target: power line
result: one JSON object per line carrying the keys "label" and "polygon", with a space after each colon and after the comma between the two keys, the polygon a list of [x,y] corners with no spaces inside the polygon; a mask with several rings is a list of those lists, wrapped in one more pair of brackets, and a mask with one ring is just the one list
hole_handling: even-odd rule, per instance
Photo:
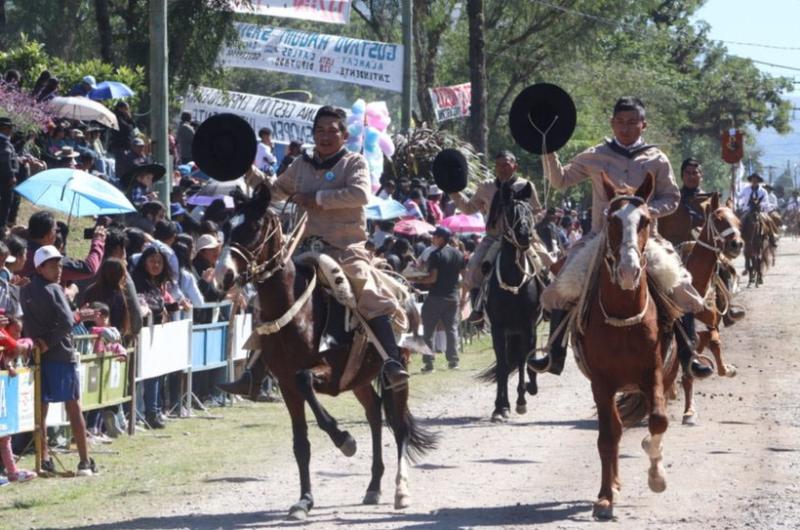
{"label": "power line", "polygon": [[795,67],[775,64],[773,63],[747,58],[745,58],[754,63],[788,70],[793,71],[800,71],[800,67]]}
{"label": "power line", "polygon": [[800,47],[785,46],[755,43],[737,41],[733,41],[718,39],[714,39],[722,43],[731,44],[764,48],[784,50],[795,50],[800,51]]}

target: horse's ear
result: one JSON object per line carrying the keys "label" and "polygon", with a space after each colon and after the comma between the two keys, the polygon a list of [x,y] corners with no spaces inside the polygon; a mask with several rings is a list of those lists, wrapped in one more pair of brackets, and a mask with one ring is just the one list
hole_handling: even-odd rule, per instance
{"label": "horse's ear", "polygon": [[720,200],[719,194],[718,192],[714,192],[711,196],[711,201],[710,203],[711,207],[711,211],[713,212],[720,208],[720,204],[719,206]]}
{"label": "horse's ear", "polygon": [[725,205],[726,207],[732,210],[734,207],[734,203],[732,197],[730,197],[726,200]]}
{"label": "horse's ear", "polygon": [[644,180],[635,192],[635,195],[643,199],[645,203],[649,202],[649,201],[653,194],[655,186],[655,178],[652,173],[648,172]]}
{"label": "horse's ear", "polygon": [[605,171],[601,171],[602,185],[606,195],[606,199],[609,201],[616,196],[616,188],[610,179]]}
{"label": "horse's ear", "polygon": [[514,199],[521,201],[527,201],[531,198],[533,194],[532,183],[527,181],[521,189],[514,193]]}

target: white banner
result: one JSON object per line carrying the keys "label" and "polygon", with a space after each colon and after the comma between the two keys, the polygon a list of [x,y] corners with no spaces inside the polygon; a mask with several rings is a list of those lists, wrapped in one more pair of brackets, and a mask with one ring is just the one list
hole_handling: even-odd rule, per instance
{"label": "white banner", "polygon": [[288,143],[293,140],[299,140],[306,144],[314,144],[312,130],[313,120],[320,105],[310,104],[258,95],[230,91],[226,92],[212,88],[200,87],[185,96],[182,111],[191,113],[194,120],[201,122],[214,114],[231,113],[238,115],[247,121],[256,132],[263,127],[271,128],[273,141],[279,143]]}
{"label": "white banner", "polygon": [[289,29],[241,23],[234,23],[242,44],[222,48],[217,60],[221,66],[260,69],[328,79],[400,92],[402,87],[403,45],[362,40],[339,36],[321,34]]}
{"label": "white banner", "polygon": [[187,319],[154,326],[144,326],[140,333],[136,377],[137,381],[156,377],[174,372],[187,370],[191,363],[191,341],[192,321]]}
{"label": "white banner", "polygon": [[465,83],[459,85],[435,88],[430,88],[429,91],[434,110],[436,115],[437,121],[441,122],[451,119],[466,117],[470,115],[471,99],[471,83]]}
{"label": "white banner", "polygon": [[232,348],[232,359],[235,360],[246,359],[247,355],[247,351],[243,347],[246,341],[249,337],[252,331],[252,314],[248,313],[244,314],[239,314],[234,317],[231,340],[233,341]]}
{"label": "white banner", "polygon": [[349,23],[351,0],[250,0],[250,6],[244,5],[241,0],[231,0],[230,4],[233,11],[240,13],[263,15],[288,18],[295,18],[323,22],[342,24]]}

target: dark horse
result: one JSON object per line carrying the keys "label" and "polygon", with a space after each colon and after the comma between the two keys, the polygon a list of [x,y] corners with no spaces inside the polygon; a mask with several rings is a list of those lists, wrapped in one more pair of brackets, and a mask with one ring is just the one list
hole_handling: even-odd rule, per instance
{"label": "dark horse", "polygon": [[742,235],[744,240],[745,270],[748,277],[748,288],[754,284],[758,288],[763,282],[763,274],[769,262],[768,258],[770,250],[769,243],[768,229],[762,219],[761,206],[760,200],[751,200],[749,209],[742,221]]}
{"label": "dark horse", "polygon": [[[597,409],[599,434],[597,443],[601,461],[601,486],[593,512],[596,518],[605,519],[613,517],[613,505],[621,485],[618,472],[619,446],[623,424],[631,425],[648,416],[649,433],[641,443],[650,459],[648,486],[655,492],[662,492],[666,487],[662,457],[662,439],[668,425],[665,390],[674,384],[678,368],[677,356],[672,354],[674,339],[669,331],[680,313],[650,287],[646,267],[645,248],[649,238],[651,218],[647,204],[653,193],[656,179],[649,173],[637,190],[617,190],[604,172],[603,187],[609,200],[604,231],[599,237],[603,237],[596,288],[589,300],[583,332],[578,336],[576,356],[589,379]],[[621,410],[615,397],[619,391],[624,393]]]}
{"label": "dark horse", "polygon": [[495,422],[508,420],[510,408],[508,393],[508,380],[515,370],[519,373],[517,389],[516,412],[521,415],[527,412],[525,394],[526,389],[532,396],[537,393],[536,372],[529,371],[530,382],[525,385],[526,362],[528,354],[534,349],[536,342],[536,328],[541,312],[539,297],[539,283],[532,265],[527,258],[527,253],[535,236],[533,214],[524,193],[531,188],[525,187],[515,195],[507,186],[500,191],[506,230],[501,239],[500,251],[493,264],[488,281],[486,311],[491,327],[492,342],[496,360],[494,365],[478,376],[480,380],[497,383],[497,390],[494,410],[491,419]]}
{"label": "dark horse", "polygon": [[[396,479],[395,508],[406,508],[410,502],[407,482],[409,457],[422,454],[435,447],[435,437],[420,428],[408,409],[408,386],[377,392],[373,385],[381,370],[382,360],[371,344],[347,383],[342,384],[352,344],[341,344],[320,352],[320,346],[327,315],[327,304],[321,289],[316,283],[316,272],[314,267],[291,261],[291,244],[284,236],[278,215],[268,210],[271,193],[263,184],[256,190],[252,199],[242,205],[243,222],[233,229],[228,262],[232,270],[226,277],[225,284],[252,282],[256,288],[260,322],[272,328],[258,337],[261,355],[257,358],[262,372],[269,370],[277,380],[292,422],[293,448],[300,475],[300,500],[290,508],[289,518],[304,519],[314,504],[309,471],[310,453],[305,407],[308,403],[320,427],[347,457],[356,452],[356,442],[348,432],[340,429],[336,421],[317,400],[316,392],[335,396],[344,391],[352,391],[364,408],[371,431],[373,455],[370,481],[362,503],[379,504],[384,466],[382,456],[382,405],[396,440],[398,467]],[[412,320],[412,328],[419,323]]]}

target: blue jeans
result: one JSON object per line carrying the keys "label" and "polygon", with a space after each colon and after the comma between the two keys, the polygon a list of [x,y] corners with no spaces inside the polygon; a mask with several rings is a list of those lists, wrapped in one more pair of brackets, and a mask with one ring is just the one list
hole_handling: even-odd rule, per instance
{"label": "blue jeans", "polygon": [[145,409],[145,415],[158,414],[160,411],[160,377],[156,377],[154,378],[143,380],[143,398]]}

